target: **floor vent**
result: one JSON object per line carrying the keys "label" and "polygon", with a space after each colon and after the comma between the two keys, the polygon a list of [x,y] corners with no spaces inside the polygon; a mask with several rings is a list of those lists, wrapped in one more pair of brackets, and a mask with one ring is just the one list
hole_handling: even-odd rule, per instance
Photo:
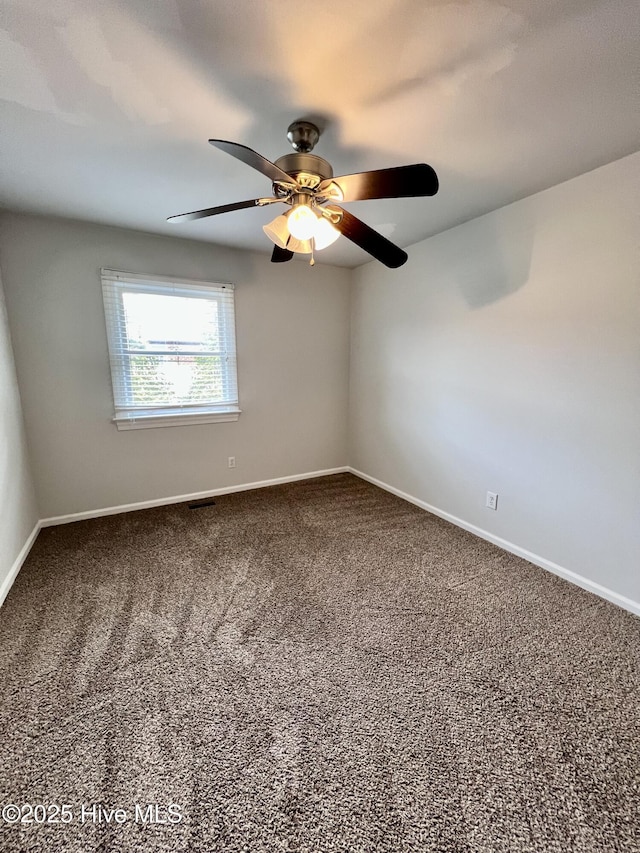
{"label": "floor vent", "polygon": [[212,497],[190,502],[187,507],[192,510],[197,509],[213,506],[215,505],[215,501]]}

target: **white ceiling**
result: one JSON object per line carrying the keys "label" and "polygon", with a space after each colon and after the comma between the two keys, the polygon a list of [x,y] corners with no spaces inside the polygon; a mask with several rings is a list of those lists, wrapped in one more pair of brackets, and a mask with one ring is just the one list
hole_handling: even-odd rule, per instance
{"label": "white ceiling", "polygon": [[[171,214],[270,194],[269,179],[206,143],[210,136],[244,143],[272,160],[291,151],[285,135],[288,124],[296,118],[315,118],[325,129],[315,152],[332,163],[336,175],[417,162],[431,163],[440,177],[441,191],[433,198],[358,202],[348,205],[350,211],[403,247],[461,222],[637,150],[640,146],[640,13],[637,0],[469,0],[460,3],[429,0],[69,0],[0,0],[0,205],[10,209],[48,213],[271,252],[272,245],[259,227],[274,217],[274,208],[239,211],[191,223],[165,223]],[[353,267],[370,258],[343,237],[323,254],[321,260]]]}

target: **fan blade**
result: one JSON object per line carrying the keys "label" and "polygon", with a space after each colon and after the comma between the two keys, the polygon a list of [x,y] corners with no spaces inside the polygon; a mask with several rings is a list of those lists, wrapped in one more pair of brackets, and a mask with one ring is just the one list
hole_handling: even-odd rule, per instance
{"label": "fan blade", "polygon": [[276,263],[281,263],[289,261],[294,257],[294,253],[286,249],[284,249],[274,244],[273,254],[272,252],[271,262]]}
{"label": "fan blade", "polygon": [[209,143],[221,150],[231,155],[264,174],[274,182],[283,182],[296,185],[296,181],[290,176],[276,165],[253,150],[241,144],[217,139],[210,139]]}
{"label": "fan blade", "polygon": [[324,181],[319,185],[317,193],[321,195],[326,190],[331,197],[331,184],[337,184],[341,191],[342,198],[336,196],[336,200],[345,202],[369,199],[432,196],[437,193],[439,186],[438,178],[434,170],[426,164],[416,164],[335,177]]}
{"label": "fan blade", "polygon": [[167,221],[191,221],[241,209],[244,209],[256,206],[261,206],[273,202],[280,201],[280,199],[274,198],[264,199],[260,198],[218,206],[173,216],[169,217]]}
{"label": "fan blade", "polygon": [[393,268],[399,267],[407,261],[408,255],[400,248],[347,211],[335,205],[342,215],[341,219],[334,226],[343,235],[388,267]]}

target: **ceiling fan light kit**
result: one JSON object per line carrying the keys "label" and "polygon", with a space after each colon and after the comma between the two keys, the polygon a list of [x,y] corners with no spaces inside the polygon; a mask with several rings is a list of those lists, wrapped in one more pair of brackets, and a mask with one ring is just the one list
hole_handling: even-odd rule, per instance
{"label": "ceiling fan light kit", "polygon": [[271,179],[273,196],[229,204],[170,217],[169,221],[198,219],[236,210],[282,202],[292,208],[262,228],[274,245],[271,262],[279,263],[291,260],[296,253],[309,254],[314,265],[313,253],[331,245],[341,234],[391,269],[405,264],[408,256],[405,252],[336,203],[372,199],[433,196],[440,186],[435,171],[425,163],[334,177],[332,166],[325,160],[311,153],[320,136],[320,130],[311,122],[300,120],[289,125],[287,136],[295,153],[284,155],[273,163],[246,146],[224,140],[210,139],[210,144],[242,161]]}
{"label": "ceiling fan light kit", "polygon": [[[298,253],[308,254],[325,248],[337,240],[340,234],[325,215],[318,216],[308,208],[311,217],[310,222],[303,221],[302,226],[298,231],[299,222],[292,222],[293,216],[301,209],[299,208],[280,215],[263,227],[263,231],[276,246]],[[309,230],[305,230],[308,224]]]}

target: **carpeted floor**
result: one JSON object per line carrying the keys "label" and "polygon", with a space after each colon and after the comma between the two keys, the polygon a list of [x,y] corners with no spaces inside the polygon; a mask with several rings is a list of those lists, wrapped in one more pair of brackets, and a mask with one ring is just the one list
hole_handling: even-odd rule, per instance
{"label": "carpeted floor", "polygon": [[[184,504],[43,529],[0,614],[0,660],[3,672],[0,804],[66,804],[68,808],[6,810],[0,834],[1,851],[259,853],[387,852],[494,853],[640,851],[640,620],[615,607],[348,474],[217,498],[214,507],[191,511]],[[17,813],[28,823],[9,824]]]}

